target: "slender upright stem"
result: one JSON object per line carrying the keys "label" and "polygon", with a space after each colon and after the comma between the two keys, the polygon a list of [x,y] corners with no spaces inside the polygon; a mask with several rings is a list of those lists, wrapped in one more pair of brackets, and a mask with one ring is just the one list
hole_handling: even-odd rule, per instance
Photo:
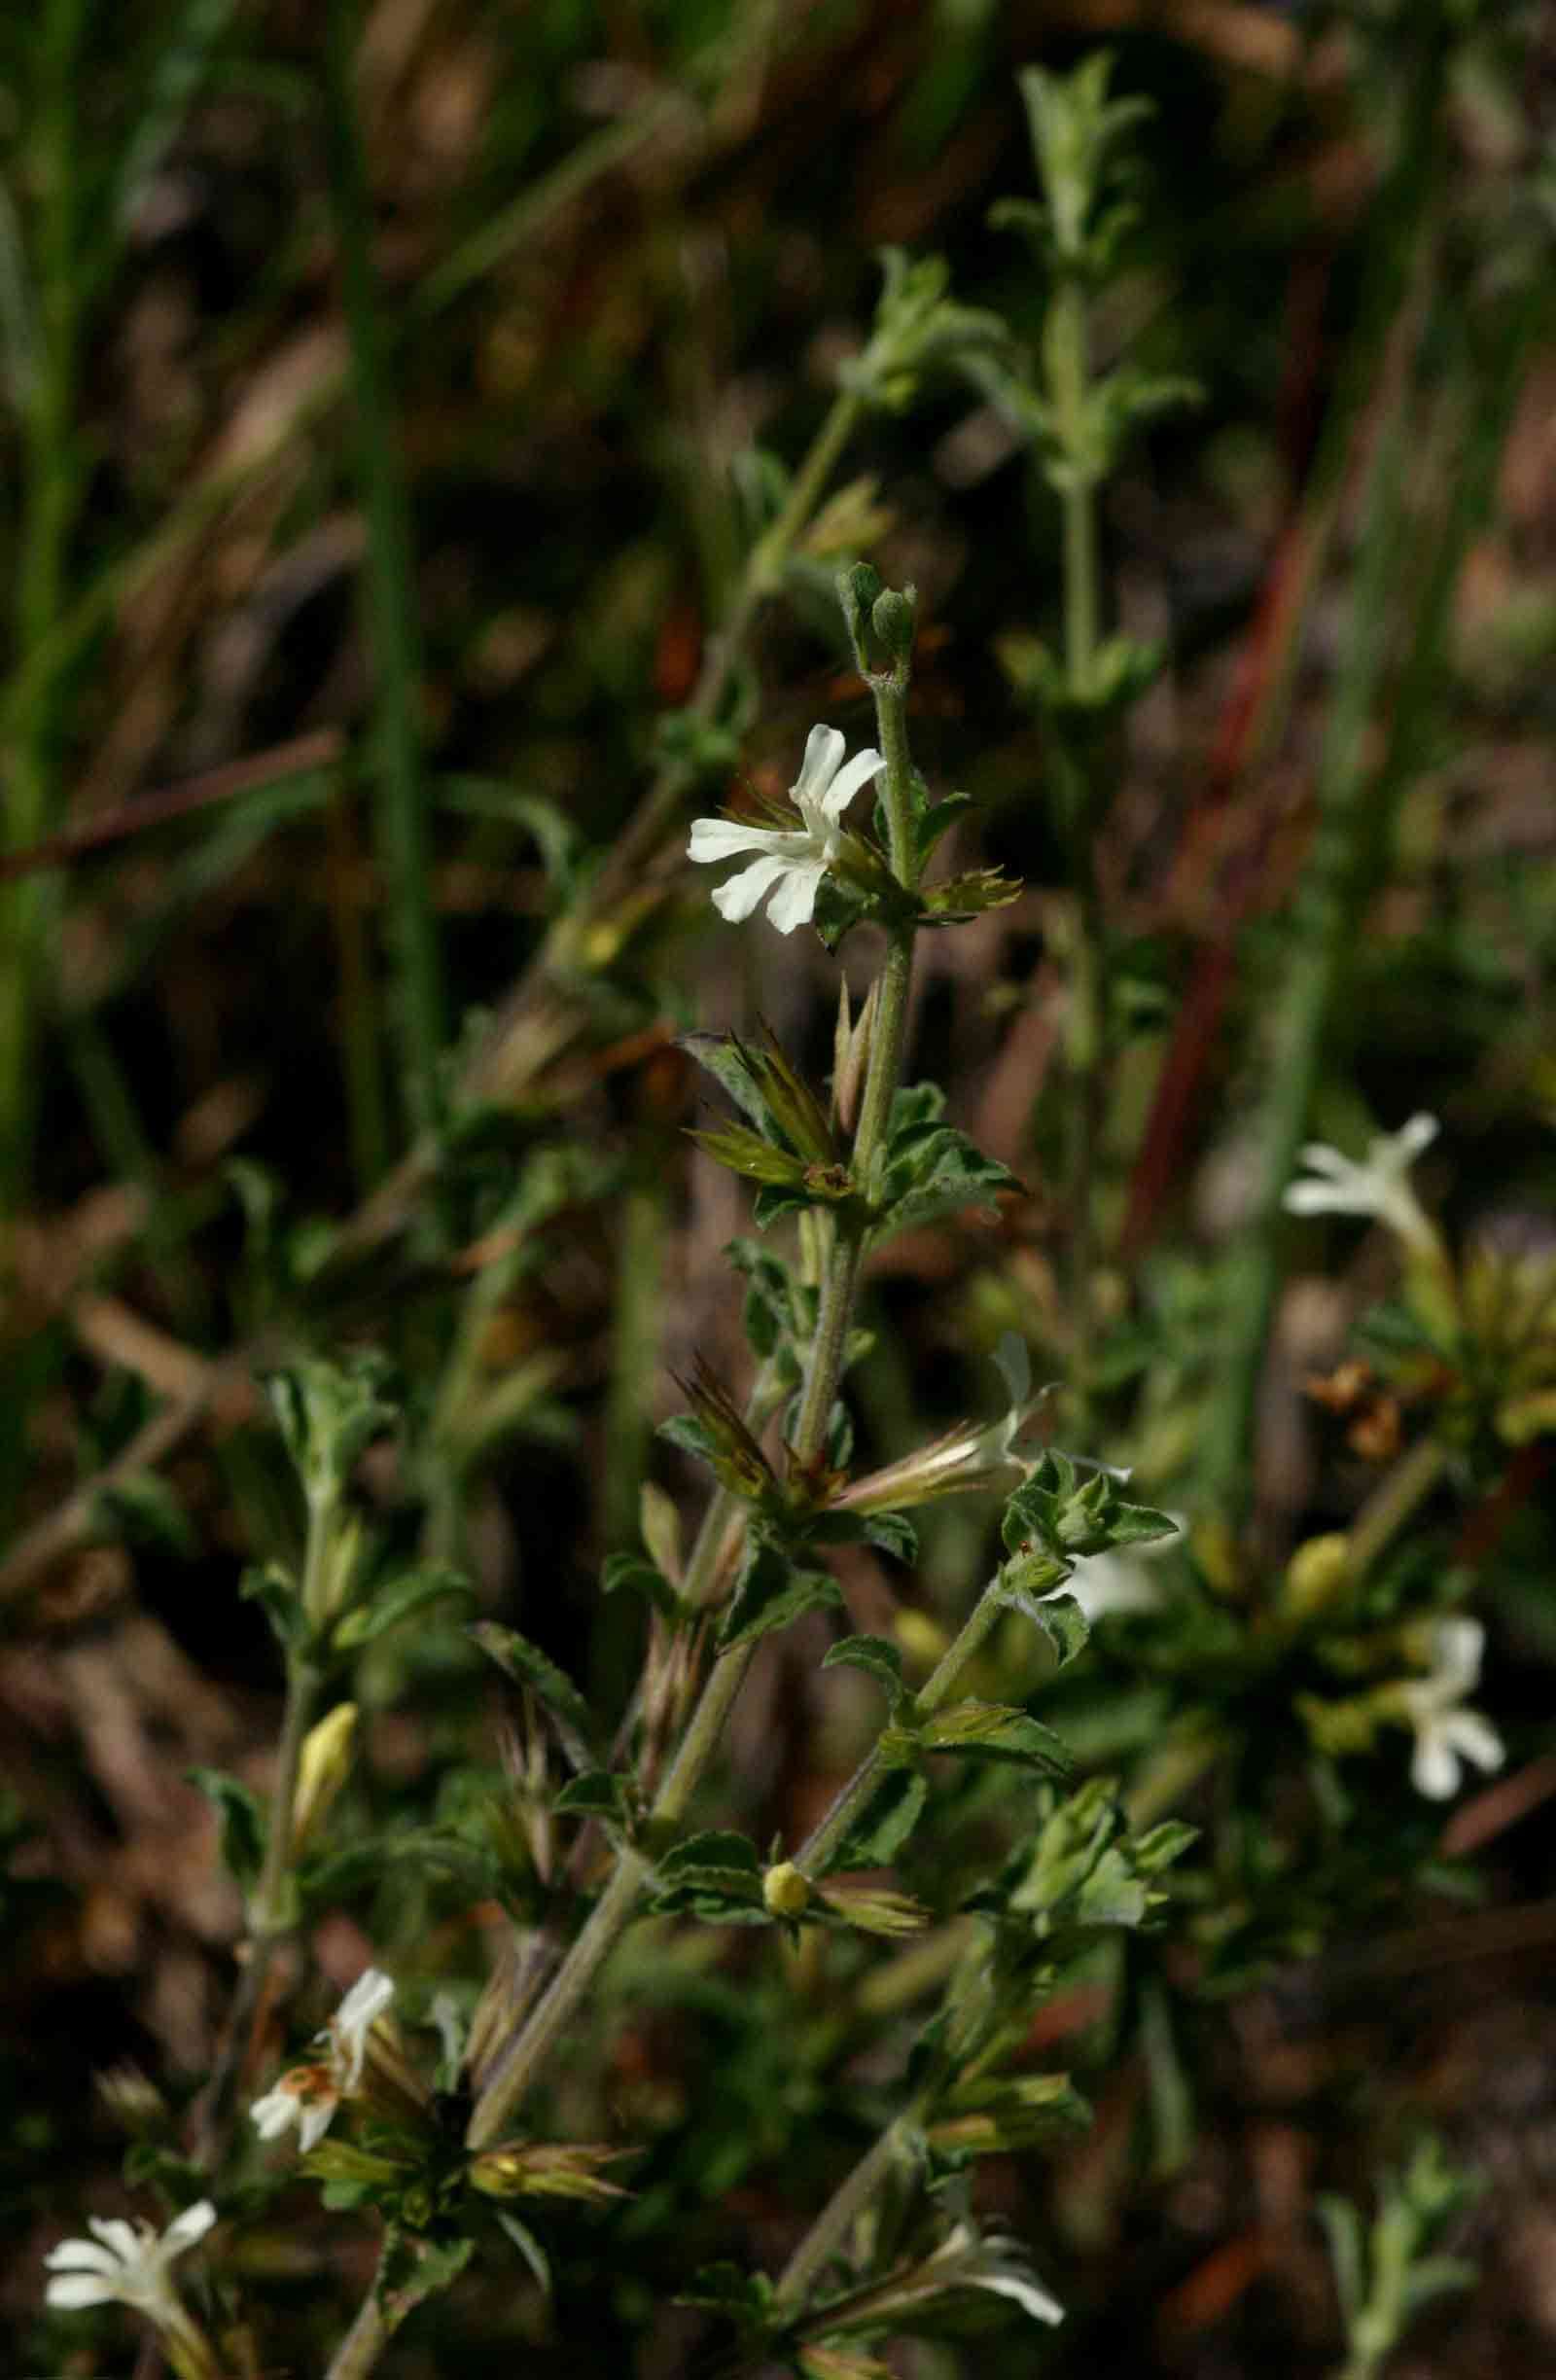
{"label": "slender upright stem", "polygon": [[[685,761],[666,762],[599,870],[565,916],[557,918],[497,1013],[461,1085],[467,1096],[484,1100],[512,1096],[572,1029],[566,1019],[548,1018],[548,1005],[567,1004],[566,977],[585,964],[591,938],[641,876],[681,817],[697,774]],[[779,516],[753,550],[725,619],[710,641],[686,712],[694,721],[713,721],[725,698],[764,598],[773,592],[864,410],[863,399],[850,390],[836,395],[798,469]],[[342,1254],[375,1242],[393,1230],[408,1212],[436,1158],[437,1143],[430,1135],[409,1152],[342,1232]]]}
{"label": "slender upright stem", "polygon": [[[466,2138],[473,2149],[488,2148],[501,2136],[634,1912],[652,1864],[633,1847],[623,1846],[601,1898],[543,1997],[494,2066],[473,2114]],[[843,1366],[862,1260],[863,1226],[852,1225],[835,1230],[807,1361],[794,1445],[796,1469],[812,1465],[821,1452]],[[852,1152],[852,1169],[863,1182],[887,1129],[902,1058],[911,974],[911,928],[893,936],[881,982],[861,1118]],[[712,1760],[754,1654],[749,1643],[719,1654],[650,1814],[650,1832],[657,1834],[680,1823]],[[884,790],[895,867],[903,885],[912,884],[911,780],[904,716],[906,666],[874,683],[887,771]]]}
{"label": "slender upright stem", "polygon": [[903,2150],[904,2136],[919,2114],[917,2103],[902,2111],[849,2172],[793,2254],[777,2283],[775,2304],[778,2308],[799,2308],[831,2257],[843,2249],[852,2226],[886,2182]]}
{"label": "slender upright stem", "polygon": [[[953,1691],[1007,1610],[996,1580],[983,1591],[954,1640],[913,1700],[918,1713],[926,1716],[941,1706]],[[806,1875],[823,1871],[865,1805],[884,1767],[878,1749],[873,1749],[863,1760],[795,1856],[795,1863]],[[1053,1584],[1064,1577],[1063,1566],[1055,1562]]]}
{"label": "slender upright stem", "polygon": [[432,901],[430,852],[419,715],[422,674],[408,494],[386,361],[371,246],[370,195],[357,130],[352,75],[357,18],[356,0],[329,0],[326,90],[330,181],[350,343],[352,383],[359,437],[359,470],[369,535],[365,573],[369,624],[373,654],[381,790],[377,803],[378,833],[389,891],[388,917],[398,976],[398,1016],[411,1123],[418,1135],[435,1132],[441,1107],[439,1067],[444,1041],[444,1005],[437,917]]}
{"label": "slender upright stem", "polygon": [[[199,2162],[213,2163],[230,2119],[230,2105],[250,2048],[250,2037],[278,1950],[295,1924],[290,1890],[297,1799],[303,1748],[323,1682],[319,1670],[304,1657],[288,1655],[283,1720],[261,1874],[250,1900],[248,1957],[242,1969],[212,2077],[201,2096],[194,2130],[194,2151]],[[336,1500],[326,1497],[311,1510],[300,1592],[304,1612],[318,1609],[321,1573],[329,1558],[336,1514]]]}
{"label": "slender upright stem", "polygon": [[1051,401],[1068,469],[1060,491],[1064,567],[1063,607],[1065,675],[1081,727],[1057,732],[1053,769],[1075,897],[1068,987],[1065,1167],[1069,1231],[1068,1297],[1071,1339],[1070,1376],[1079,1428],[1088,1426],[1094,1331],[1095,1202],[1107,1067],[1104,924],[1095,865],[1096,793],[1081,705],[1091,689],[1099,637],[1099,576],[1095,479],[1085,453],[1094,434],[1085,420],[1089,371],[1086,293],[1079,272],[1066,272],[1052,302],[1051,330],[1045,342]]}
{"label": "slender upright stem", "polygon": [[[80,469],[72,442],[81,316],[79,67],[86,14],[85,0],[45,0],[37,36],[39,68],[31,129],[41,186],[36,263],[39,333],[22,421],[25,463],[16,597],[15,686],[24,681],[19,712],[6,722],[12,736],[5,820],[5,842],[14,850],[36,842],[52,824],[59,791],[58,753],[63,656],[46,661],[64,608],[69,542],[80,497]],[[32,1060],[37,982],[58,888],[47,879],[25,878],[0,893],[0,1216],[13,1220],[26,1195],[31,1169],[38,1075]]]}

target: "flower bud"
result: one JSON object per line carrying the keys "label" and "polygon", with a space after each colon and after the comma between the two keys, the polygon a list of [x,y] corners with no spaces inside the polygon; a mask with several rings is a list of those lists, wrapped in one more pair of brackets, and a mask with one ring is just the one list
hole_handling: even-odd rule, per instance
{"label": "flower bud", "polygon": [[349,1701],[336,1705],[308,1731],[301,1748],[297,1788],[294,1801],[293,1855],[299,1858],[316,1834],[349,1776],[359,1706]]}
{"label": "flower bud", "polygon": [[795,1864],[783,1861],[767,1868],[763,1878],[763,1900],[768,1910],[776,1917],[796,1919],[807,1908],[811,1899],[810,1881]]}
{"label": "flower bud", "polygon": [[902,590],[886,588],[876,600],[871,611],[871,622],[876,636],[899,670],[910,661],[914,641],[917,598],[915,589],[910,586]]}
{"label": "flower bud", "polygon": [[1349,1580],[1350,1541],[1344,1532],[1332,1532],[1310,1538],[1296,1548],[1288,1565],[1280,1595],[1281,1610],[1295,1620],[1310,1620],[1335,1601]]}

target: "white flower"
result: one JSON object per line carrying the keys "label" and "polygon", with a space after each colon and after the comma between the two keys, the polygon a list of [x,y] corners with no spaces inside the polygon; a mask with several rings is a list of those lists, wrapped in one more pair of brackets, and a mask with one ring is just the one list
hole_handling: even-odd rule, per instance
{"label": "white flower", "polygon": [[340,2103],[360,2087],[369,2035],[393,1999],[395,1987],[388,1975],[371,1967],[348,1991],[334,2016],[316,2038],[327,2052],[320,2060],[288,2071],[271,2090],[251,2104],[250,2114],[263,2139],[276,2139],[295,2123],[299,2129],[301,2152],[308,2153],[328,2129]]}
{"label": "white flower", "polygon": [[1397,1133],[1374,1136],[1363,1160],[1358,1163],[1324,1142],[1309,1143],[1300,1154],[1313,1178],[1294,1180],[1284,1192],[1283,1203],[1288,1211],[1304,1216],[1332,1213],[1371,1216],[1419,1252],[1430,1253],[1437,1247],[1434,1230],[1420,1205],[1408,1180],[1409,1166],[1439,1131],[1436,1118],[1418,1112]]}
{"label": "white flower", "polygon": [[1416,1790],[1432,1799],[1448,1799],[1459,1790],[1461,1762],[1468,1760],[1487,1772],[1502,1766],[1505,1750],[1492,1723],[1481,1714],[1463,1706],[1479,1679],[1485,1631],[1478,1620],[1465,1616],[1439,1618],[1432,1630],[1433,1662],[1429,1676],[1394,1688],[1394,1698],[1417,1736],[1410,1773]]}
{"label": "white flower", "polygon": [[926,2270],[943,2272],[942,2286],[979,2289],[1013,2300],[1030,2318],[1054,2326],[1064,2319],[1064,2308],[1037,2279],[1018,2243],[1002,2233],[978,2233],[971,2222],[959,2222],[931,2258]]}
{"label": "white flower", "polygon": [[688,853],[692,862],[714,864],[750,852],[760,854],[754,863],[713,891],[714,906],[731,922],[747,918],[771,891],[768,919],[784,935],[811,920],[821,880],[837,856],[842,839],[841,815],[864,785],[883,772],[886,764],[879,752],[866,748],[844,764],[845,740],[838,730],[819,724],[810,730],[799,777],[790,792],[803,823],[798,830],[765,829],[725,819],[699,818],[692,823]]}
{"label": "white flower", "polygon": [[49,2253],[45,2260],[52,2275],[45,2293],[49,2306],[74,2311],[116,2301],[136,2309],[163,2327],[181,2322],[182,2312],[167,2272],[172,2261],[199,2240],[217,2220],[217,2210],[204,2198],[182,2212],[161,2235],[144,2220],[88,2219],[92,2239],[66,2239]]}

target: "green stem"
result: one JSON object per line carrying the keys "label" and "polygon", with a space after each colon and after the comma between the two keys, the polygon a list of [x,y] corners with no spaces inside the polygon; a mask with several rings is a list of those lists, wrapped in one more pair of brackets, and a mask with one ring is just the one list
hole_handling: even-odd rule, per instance
{"label": "green stem", "polygon": [[602,1518],[606,1544],[620,1544],[633,1532],[651,1434],[651,1395],[659,1348],[667,1221],[663,1174],[657,1172],[628,1188],[620,1207],[620,1252],[617,1274],[610,1386],[604,1423],[606,1464]]}
{"label": "green stem", "polygon": [[[997,1580],[985,1588],[929,1679],[914,1697],[914,1707],[920,1716],[932,1714],[949,1697],[1008,1607],[1002,1599]],[[808,1875],[823,1871],[867,1800],[884,1767],[878,1747],[867,1754],[795,1856],[795,1864]],[[1057,1584],[1064,1575],[1062,1566],[1055,1564],[1053,1583]]]}
{"label": "green stem", "polygon": [[[1095,864],[1094,782],[1082,728],[1074,732],[1058,729],[1053,764],[1058,805],[1075,891],[1066,1032],[1068,1101],[1063,1141],[1069,1232],[1070,1381],[1076,1426],[1083,1436],[1089,1425],[1094,1333],[1095,1203],[1107,1068],[1104,923]],[[1093,435],[1085,419],[1089,372],[1087,297],[1079,277],[1067,272],[1052,301],[1051,335],[1045,342],[1051,401],[1068,468],[1060,493],[1063,529],[1063,609],[1066,680],[1079,704],[1088,694],[1094,677],[1100,608],[1096,484],[1085,456]]]}
{"label": "green stem", "polygon": [[[663,765],[601,868],[567,913],[554,922],[498,1012],[461,1085],[466,1096],[496,1101],[512,1097],[570,1035],[572,1005],[566,978],[587,969],[589,938],[633,888],[677,823],[697,778],[696,769],[678,760]],[[712,721],[725,697],[762,602],[775,588],[864,410],[863,401],[850,390],[836,395],[796,473],[784,508],[750,556],[728,613],[718,633],[710,639],[687,711],[695,722]],[[407,1154],[340,1236],[342,1255],[372,1244],[395,1229],[409,1210],[436,1158],[436,1144],[430,1137]],[[548,1004],[566,1007],[567,1017],[547,1015]]]}
{"label": "green stem", "polygon": [[1347,1573],[1352,1581],[1361,1581],[1394,1536],[1437,1485],[1448,1461],[1447,1447],[1436,1438],[1427,1438],[1416,1444],[1389,1474],[1363,1507],[1348,1534]]}
{"label": "green stem", "polygon": [[419,2280],[415,2274],[400,2289],[384,2288],[381,2257],[379,2274],[327,2368],[326,2380],[365,2380],[391,2339],[412,2311],[453,2276],[446,2271],[432,2280]]}
{"label": "green stem", "polygon": [[797,2310],[833,2256],[842,2250],[853,2225],[884,2185],[903,2151],[903,2136],[918,2119],[920,2111],[916,2102],[899,2114],[847,2175],[795,2251],[777,2282],[773,2310]]}
{"label": "green stem", "polygon": [[[496,2065],[478,2099],[466,2136],[471,2149],[487,2148],[500,2139],[556,2041],[570,2022],[636,1907],[652,1864],[632,1847],[623,1847],[605,1891],[548,1987]],[[857,1226],[835,1232],[807,1360],[794,1444],[796,1469],[813,1465],[822,1450],[842,1369],[862,1259],[863,1233]],[[724,1727],[749,1670],[756,1647],[746,1644],[719,1654],[650,1814],[649,1833],[656,1837],[680,1824],[718,1749]],[[886,1129],[901,1064],[910,982],[911,928],[893,936],[882,977],[861,1119],[852,1153],[853,1168],[863,1180]],[[904,667],[874,686],[887,769],[885,796],[900,880],[908,884],[911,860],[911,769],[902,712],[907,673]],[[720,1539],[706,1525],[698,1544],[716,1549]]]}
{"label": "green stem", "polygon": [[[85,0],[48,0],[39,38],[39,73],[33,128],[42,196],[38,240],[39,339],[23,422],[25,492],[16,596],[16,678],[28,682],[15,732],[5,820],[8,846],[18,850],[39,840],[52,823],[59,795],[58,759],[62,667],[36,666],[54,635],[64,605],[68,547],[79,502],[80,477],[72,443],[80,329],[78,201],[80,53],[86,19]],[[15,1218],[30,1186],[38,1071],[33,1061],[36,983],[57,902],[57,884],[35,876],[7,887],[0,909],[0,1215]]]}
{"label": "green stem", "polygon": [[1098,565],[1094,480],[1083,465],[1082,451],[1090,437],[1084,419],[1088,373],[1086,296],[1079,278],[1067,274],[1053,299],[1053,334],[1048,345],[1051,395],[1056,414],[1059,442],[1070,457],[1070,469],[1061,495],[1064,540],[1064,615],[1066,670],[1072,691],[1079,695],[1089,691],[1098,638]]}
{"label": "green stem", "polygon": [[417,1134],[435,1133],[441,1110],[439,1063],[445,1036],[441,946],[431,890],[430,844],[419,717],[422,673],[408,490],[385,358],[371,243],[371,199],[353,107],[352,71],[357,14],[355,0],[330,0],[325,86],[330,183],[350,343],[351,376],[358,423],[360,481],[369,533],[366,573],[369,623],[374,657],[382,787],[378,806],[379,840],[389,892],[388,918],[399,977],[399,1014],[410,1120]]}
{"label": "green stem", "polygon": [[[195,2159],[208,2165],[214,2162],[230,2114],[230,2104],[249,2052],[251,2032],[277,1952],[295,1925],[288,1888],[292,1864],[296,1802],[303,1749],[322,1683],[321,1673],[307,1660],[289,1654],[276,1779],[269,1802],[264,1862],[249,1906],[249,1954],[241,1971],[215,2070],[201,2099],[195,2128]],[[320,1572],[329,1554],[336,1513],[333,1498],[311,1511],[300,1592],[303,1611],[318,1609]]]}
{"label": "green stem", "polygon": [[[1204,1438],[1204,1480],[1209,1497],[1235,1518],[1247,1509],[1255,1408],[1281,1278],[1282,1198],[1306,1133],[1326,1042],[1364,894],[1401,789],[1389,762],[1369,785],[1366,733],[1381,692],[1398,584],[1413,388],[1412,357],[1440,327],[1428,317],[1434,242],[1426,234],[1441,181],[1440,101],[1446,54],[1446,18],[1434,8],[1421,13],[1411,89],[1400,113],[1407,133],[1397,166],[1379,199],[1365,299],[1318,467],[1319,479],[1338,485],[1369,409],[1383,416],[1372,425],[1352,623],[1320,759],[1318,822],[1307,870],[1293,912],[1292,939],[1264,1076],[1268,1088],[1257,1129],[1259,1169],[1255,1214],[1227,1272],[1225,1339]],[[1446,598],[1431,573],[1417,626],[1424,631],[1433,610],[1446,617]],[[1395,735],[1416,736],[1416,720],[1402,728],[1397,710]],[[1382,354],[1384,399],[1374,395]]]}

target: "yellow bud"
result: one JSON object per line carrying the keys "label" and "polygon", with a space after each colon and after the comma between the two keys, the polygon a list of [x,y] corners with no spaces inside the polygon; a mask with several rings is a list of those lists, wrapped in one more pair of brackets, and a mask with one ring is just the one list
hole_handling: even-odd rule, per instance
{"label": "yellow bud", "polygon": [[1288,1616],[1300,1621],[1314,1617],[1333,1601],[1348,1581],[1351,1545],[1345,1532],[1331,1532],[1309,1539],[1295,1549],[1287,1567],[1281,1594],[1281,1606]]}
{"label": "yellow bud", "polygon": [[765,1872],[763,1880],[763,1897],[766,1907],[775,1916],[789,1918],[798,1917],[808,1905],[811,1898],[811,1883],[796,1865],[788,1861],[771,1865]]}
{"label": "yellow bud", "polygon": [[301,1748],[294,1807],[293,1855],[301,1854],[327,1815],[349,1774],[359,1706],[347,1701],[335,1706],[307,1734]]}

